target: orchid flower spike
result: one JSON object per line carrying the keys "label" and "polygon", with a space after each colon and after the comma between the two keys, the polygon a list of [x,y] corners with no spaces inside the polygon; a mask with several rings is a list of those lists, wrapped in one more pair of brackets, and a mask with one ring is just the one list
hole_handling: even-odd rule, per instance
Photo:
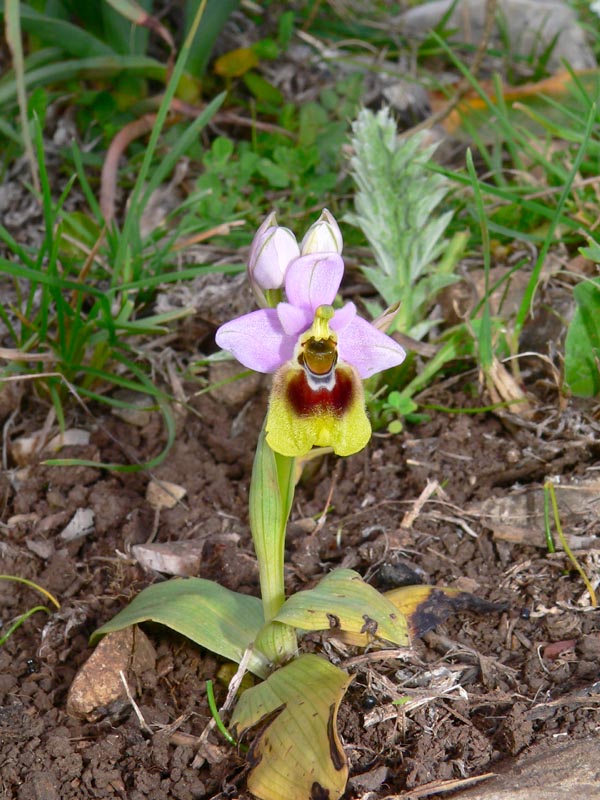
{"label": "orchid flower spike", "polygon": [[366,413],[362,381],[375,373],[400,364],[406,356],[404,349],[393,339],[359,316],[352,301],[334,311],[333,304],[343,276],[344,264],[338,252],[316,252],[297,257],[288,264],[284,279],[287,302],[281,302],[274,308],[263,308],[230,321],[219,328],[216,337],[217,344],[234,355],[245,366],[256,371],[274,374],[266,426],[266,439],[271,449],[285,456],[303,456],[314,446],[331,446],[336,454],[344,456],[360,451],[371,438],[371,427]]}
{"label": "orchid flower spike", "polygon": [[278,289],[283,286],[285,273],[290,262],[301,254],[296,238],[290,229],[277,225],[275,212],[271,212],[258,229],[251,245],[248,260],[248,275],[250,282],[261,305],[265,305],[263,301],[265,291]]}

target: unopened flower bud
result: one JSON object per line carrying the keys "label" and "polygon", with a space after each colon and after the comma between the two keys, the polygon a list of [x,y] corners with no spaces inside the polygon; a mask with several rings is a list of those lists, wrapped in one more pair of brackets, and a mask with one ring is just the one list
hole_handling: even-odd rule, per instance
{"label": "unopened flower bud", "polygon": [[255,236],[250,249],[248,267],[248,272],[251,282],[260,290],[266,290],[277,289],[283,286],[286,271],[289,263],[300,255],[299,247],[295,236],[289,229],[277,225],[275,214],[273,211],[261,225]]}
{"label": "unopened flower bud", "polygon": [[300,249],[302,255],[306,255],[316,253],[336,253],[341,255],[343,247],[342,235],[339,227],[333,215],[325,208],[319,218],[307,231],[302,241]]}

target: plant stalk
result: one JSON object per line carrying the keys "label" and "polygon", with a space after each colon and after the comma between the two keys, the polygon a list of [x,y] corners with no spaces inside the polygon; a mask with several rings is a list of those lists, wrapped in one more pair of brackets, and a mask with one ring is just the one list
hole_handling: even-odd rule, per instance
{"label": "plant stalk", "polygon": [[297,638],[294,628],[272,621],[285,601],[284,562],[285,535],[293,491],[294,459],[276,455],[267,444],[264,425],[259,437],[250,486],[250,525],[259,567],[259,576],[265,621],[265,625],[254,645],[264,652],[271,662],[280,663],[294,656],[297,650]]}

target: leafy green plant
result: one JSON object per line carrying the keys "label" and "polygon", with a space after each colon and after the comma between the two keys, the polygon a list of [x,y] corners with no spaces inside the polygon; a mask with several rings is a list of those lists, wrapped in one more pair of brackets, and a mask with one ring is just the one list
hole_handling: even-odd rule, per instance
{"label": "leafy green plant", "polygon": [[[446,232],[453,215],[452,209],[441,213],[440,207],[450,188],[449,181],[436,170],[431,160],[435,147],[425,147],[422,135],[403,138],[398,137],[395,123],[388,108],[375,113],[362,109],[353,125],[351,169],[356,186],[353,211],[344,218],[361,229],[371,246],[377,266],[363,266],[362,271],[390,308],[398,309],[393,318],[392,329],[417,340],[422,339],[437,323],[429,314],[441,290],[458,280],[454,270],[466,246],[467,236],[460,231],[448,239]],[[415,419],[417,405],[413,399],[414,393],[425,386],[447,362],[456,358],[464,349],[464,331],[453,333],[419,374],[405,382],[399,392],[394,384],[392,392],[375,394],[370,403],[376,427],[386,423],[391,432],[400,431],[403,417]],[[374,316],[382,310],[377,304],[367,303]]]}
{"label": "leafy green plant", "polygon": [[[197,189],[205,192],[196,205],[197,214],[215,226],[224,218],[244,216],[254,223],[268,212],[269,197],[276,191],[281,212],[304,218],[321,199],[335,190],[343,193],[349,185],[348,177],[340,177],[342,162],[341,150],[348,131],[347,117],[354,113],[361,89],[361,81],[354,76],[322,92],[318,102],[307,103],[298,108],[288,104],[275,108],[256,103],[266,113],[275,114],[278,125],[265,130],[255,129],[249,141],[237,141],[227,136],[217,136],[200,158],[203,169],[196,182]],[[247,244],[247,235],[241,230],[233,243]]]}
{"label": "leafy green plant", "polygon": [[439,212],[439,207],[450,188],[447,180],[432,170],[430,162],[434,147],[425,147],[422,135],[400,139],[397,134],[396,125],[388,109],[384,108],[376,114],[366,109],[362,110],[353,124],[351,168],[357,189],[354,200],[355,212],[347,214],[345,219],[362,230],[370,244],[377,262],[377,267],[363,267],[363,273],[389,306],[400,303],[393,327],[416,339],[421,339],[435,323],[426,317],[439,291],[457,280],[453,272],[461,248],[457,239],[452,247],[444,235],[453,211]]}
{"label": "leafy green plant", "polygon": [[[133,74],[149,70],[156,77],[165,76],[164,63],[160,59],[147,55],[150,30],[162,39],[170,55],[185,38],[192,27],[198,11],[206,7],[202,25],[196,29],[192,47],[193,52],[187,62],[187,73],[197,78],[203,74],[215,42],[228,17],[239,6],[239,0],[186,0],[183,11],[183,26],[181,40],[177,42],[167,27],[153,14],[156,4],[151,0],[90,0],[84,4],[71,0],[60,0],[29,3],[6,0],[0,7],[0,16],[12,6],[17,7],[23,30],[35,40],[37,49],[31,52],[42,53],[35,61],[36,75],[28,75],[28,81],[39,85],[48,81],[62,80],[79,75],[116,74],[123,70],[131,70]],[[51,48],[52,52],[44,52],[43,47]],[[5,85],[11,81],[5,76]]]}
{"label": "leafy green plant", "polygon": [[[39,391],[46,394],[54,405],[60,425],[64,427],[63,400],[69,392],[120,407],[124,402],[107,393],[107,389],[116,386],[132,390],[149,398],[149,404],[162,412],[167,430],[167,446],[150,463],[158,463],[166,454],[174,438],[174,424],[167,396],[153,385],[136,350],[136,337],[163,333],[167,325],[187,311],[153,315],[148,309],[157,285],[191,278],[202,268],[176,269],[173,251],[179,238],[188,238],[208,226],[192,211],[197,195],[178,209],[171,224],[142,235],[142,218],[154,191],[162,184],[223,101],[224,94],[214,99],[188,128],[157,167],[154,158],[171,101],[189,53],[189,44],[200,20],[200,11],[175,65],[139,169],[122,227],[105,227],[102,212],[88,182],[78,149],[73,150],[80,184],[91,208],[91,217],[80,212],[66,213],[63,207],[76,176],[71,177],[58,200],[54,199],[44,157],[41,124],[35,120],[33,128],[45,231],[41,248],[23,246],[0,225],[0,237],[12,258],[0,258],[0,273],[13,279],[15,301],[0,308],[0,315],[14,346],[13,356],[2,377],[34,376]],[[113,466],[122,470],[139,469],[141,465]]]}
{"label": "leafy green plant", "polygon": [[[570,246],[580,241],[587,225],[594,225],[591,210],[596,204],[594,191],[583,177],[595,173],[600,153],[593,132],[598,124],[598,75],[593,71],[543,82],[549,95],[532,96],[513,90],[507,98],[499,78],[494,81],[491,95],[442,40],[440,46],[473,87],[474,97],[461,100],[448,127],[456,134],[456,117],[474,144],[483,169],[476,170],[472,156],[467,157],[467,170],[446,170],[431,164],[428,168],[463,189],[453,197],[454,216],[446,229],[451,231],[468,224],[471,247],[483,251],[485,284],[482,296],[464,324],[442,333],[437,354],[424,364],[416,376],[403,374],[394,380],[390,401],[385,393],[376,394],[371,403],[376,421],[398,431],[402,417],[413,418],[417,410],[414,394],[427,387],[438,371],[459,358],[476,359],[491,388],[498,370],[505,372],[500,359],[518,352],[519,337],[529,319],[547,255],[558,240]],[[401,216],[404,199],[410,191],[399,191],[396,197],[377,188],[386,179],[381,175],[367,183],[364,166],[356,198],[364,196],[373,209],[360,226],[375,233],[371,243],[379,265],[389,263],[378,273],[377,268],[366,274],[388,303],[401,299],[410,309],[415,300],[412,288],[393,294],[388,255],[379,253],[387,238],[393,238],[396,228],[390,206]],[[501,283],[492,284],[490,276],[491,235],[510,244],[516,239],[531,241],[539,248],[518,308],[511,318],[491,315],[489,297],[501,289]],[[568,337],[565,370],[580,393],[595,393],[597,372],[594,327],[588,312],[595,302],[594,282],[576,288],[578,310]],[[513,361],[514,389],[505,398],[492,391],[493,399],[511,404],[523,399],[519,384],[518,361]],[[363,146],[354,149],[372,159],[381,145],[373,127]],[[425,195],[435,192],[436,186],[422,179],[414,182]],[[399,331],[407,331],[399,313],[396,324]],[[391,127],[388,141],[395,142]],[[371,197],[381,197],[378,207]],[[510,270],[500,282],[510,280]],[[402,252],[396,244],[396,259]]]}

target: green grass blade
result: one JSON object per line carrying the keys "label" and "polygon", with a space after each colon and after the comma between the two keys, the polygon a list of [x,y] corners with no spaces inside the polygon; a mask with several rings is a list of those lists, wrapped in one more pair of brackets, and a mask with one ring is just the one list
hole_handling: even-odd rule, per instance
{"label": "green grass blade", "polygon": [[21,3],[21,24],[23,29],[34,36],[42,42],[60,48],[61,52],[77,58],[83,58],[114,55],[115,51],[105,43],[82,27],[55,16],[38,11],[28,5]]}
{"label": "green grass blade", "polygon": [[486,373],[492,366],[493,354],[489,298],[490,294],[490,248],[489,233],[486,221],[486,216],[478,179],[473,162],[472,154],[469,148],[466,157],[467,169],[471,181],[477,214],[480,227],[484,262],[484,278],[485,282],[482,315],[478,341],[478,350],[479,360],[482,368]]}
{"label": "green grass blade", "polygon": [[[128,13],[132,9],[132,4],[126,0],[105,0],[101,5],[101,12],[105,34],[107,38],[116,50],[123,53],[130,53],[141,54],[145,52],[148,42],[148,31],[139,24],[134,24],[138,21]],[[152,4],[151,0],[143,0],[143,5],[151,8]],[[146,12],[145,8],[138,7],[141,12]]]}
{"label": "green grass blade", "polygon": [[21,135],[4,119],[0,117],[0,135],[12,141],[21,147],[23,146],[23,141]]}
{"label": "green grass blade", "polygon": [[96,197],[89,183],[83,162],[81,151],[76,141],[73,141],[72,148],[72,155],[79,183],[89,207],[98,223],[102,224],[102,214]]}
{"label": "green grass blade", "polygon": [[203,14],[206,4],[206,0],[202,0],[175,64],[171,78],[166,88],[163,99],[159,107],[140,169],[130,198],[129,207],[125,220],[117,251],[115,255],[115,281],[119,282],[123,280],[128,262],[128,253],[139,229],[139,220],[145,206],[141,201],[160,135],[163,129],[176,89],[183,74],[186,62],[190,52],[190,46]]}
{"label": "green grass blade", "polygon": [[[68,279],[62,278],[58,275],[47,274],[38,270],[12,262],[0,257],[0,271],[18,278],[31,282],[32,285],[40,283],[44,286],[51,287],[60,292],[75,291],[81,291],[82,287],[81,283]],[[107,294],[105,290],[89,285],[84,288],[88,294],[94,297],[105,306],[110,316],[110,307]]]}
{"label": "green grass blade", "polygon": [[[190,56],[187,63],[189,72],[199,78],[204,72],[208,63],[215,42],[228,17],[240,4],[240,0],[208,0],[205,13],[202,19],[202,24],[195,33],[193,39],[190,43]],[[186,25],[191,29],[194,22],[194,17],[197,13],[199,0],[185,0],[184,17]]]}
{"label": "green grass blade", "polygon": [[12,59],[15,76],[15,87],[19,108],[22,135],[27,159],[30,167],[34,187],[39,191],[39,181],[37,165],[32,142],[28,116],[24,61],[21,32],[20,11],[20,0],[5,0],[5,29],[6,40],[12,55]]}
{"label": "green grass blade", "polygon": [[213,680],[207,680],[206,682],[207,698],[210,711],[213,718],[218,729],[226,740],[233,746],[237,746],[237,743],[235,739],[229,732],[225,726],[220,716],[219,710],[218,710],[214,693],[213,684]]}
{"label": "green grass blade", "polygon": [[545,238],[534,266],[516,317],[513,336],[516,342],[530,312],[535,292],[537,288],[540,274],[544,264],[547,254],[554,239],[556,229],[560,221],[565,204],[586,152],[587,146],[595,123],[596,113],[596,107],[592,106],[588,115],[581,144],[556,206]]}
{"label": "green grass blade", "polygon": [[48,614],[50,614],[50,610],[44,606],[39,605],[30,609],[19,617],[7,630],[0,639],[0,646],[4,645],[10,637],[30,616],[39,611],[44,611]]}
{"label": "green grass blade", "polygon": [[[0,241],[2,241],[18,260],[22,261],[28,268],[33,269],[35,268],[35,262],[29,255],[25,249],[11,235],[1,224],[0,227]],[[0,258],[0,270],[2,265],[2,261]]]}
{"label": "green grass blade", "polygon": [[6,580],[22,584],[38,592],[52,602],[54,606],[58,609],[61,607],[59,601],[47,589],[30,580],[20,576],[2,574],[0,576],[0,580]]}
{"label": "green grass blade", "polygon": [[[27,91],[36,87],[73,80],[109,78],[121,72],[126,72],[157,81],[164,82],[167,74],[165,65],[154,59],[144,56],[122,56],[114,55],[94,57],[50,63],[29,71],[25,75],[25,83]],[[13,77],[0,87],[0,106],[14,101],[17,95],[16,81]]]}
{"label": "green grass blade", "polygon": [[167,178],[190,146],[198,141],[200,131],[204,128],[221,106],[226,96],[226,91],[218,95],[207,105],[193,122],[186,129],[182,135],[157,166],[150,179],[141,201],[143,207],[145,207],[151,195]]}

